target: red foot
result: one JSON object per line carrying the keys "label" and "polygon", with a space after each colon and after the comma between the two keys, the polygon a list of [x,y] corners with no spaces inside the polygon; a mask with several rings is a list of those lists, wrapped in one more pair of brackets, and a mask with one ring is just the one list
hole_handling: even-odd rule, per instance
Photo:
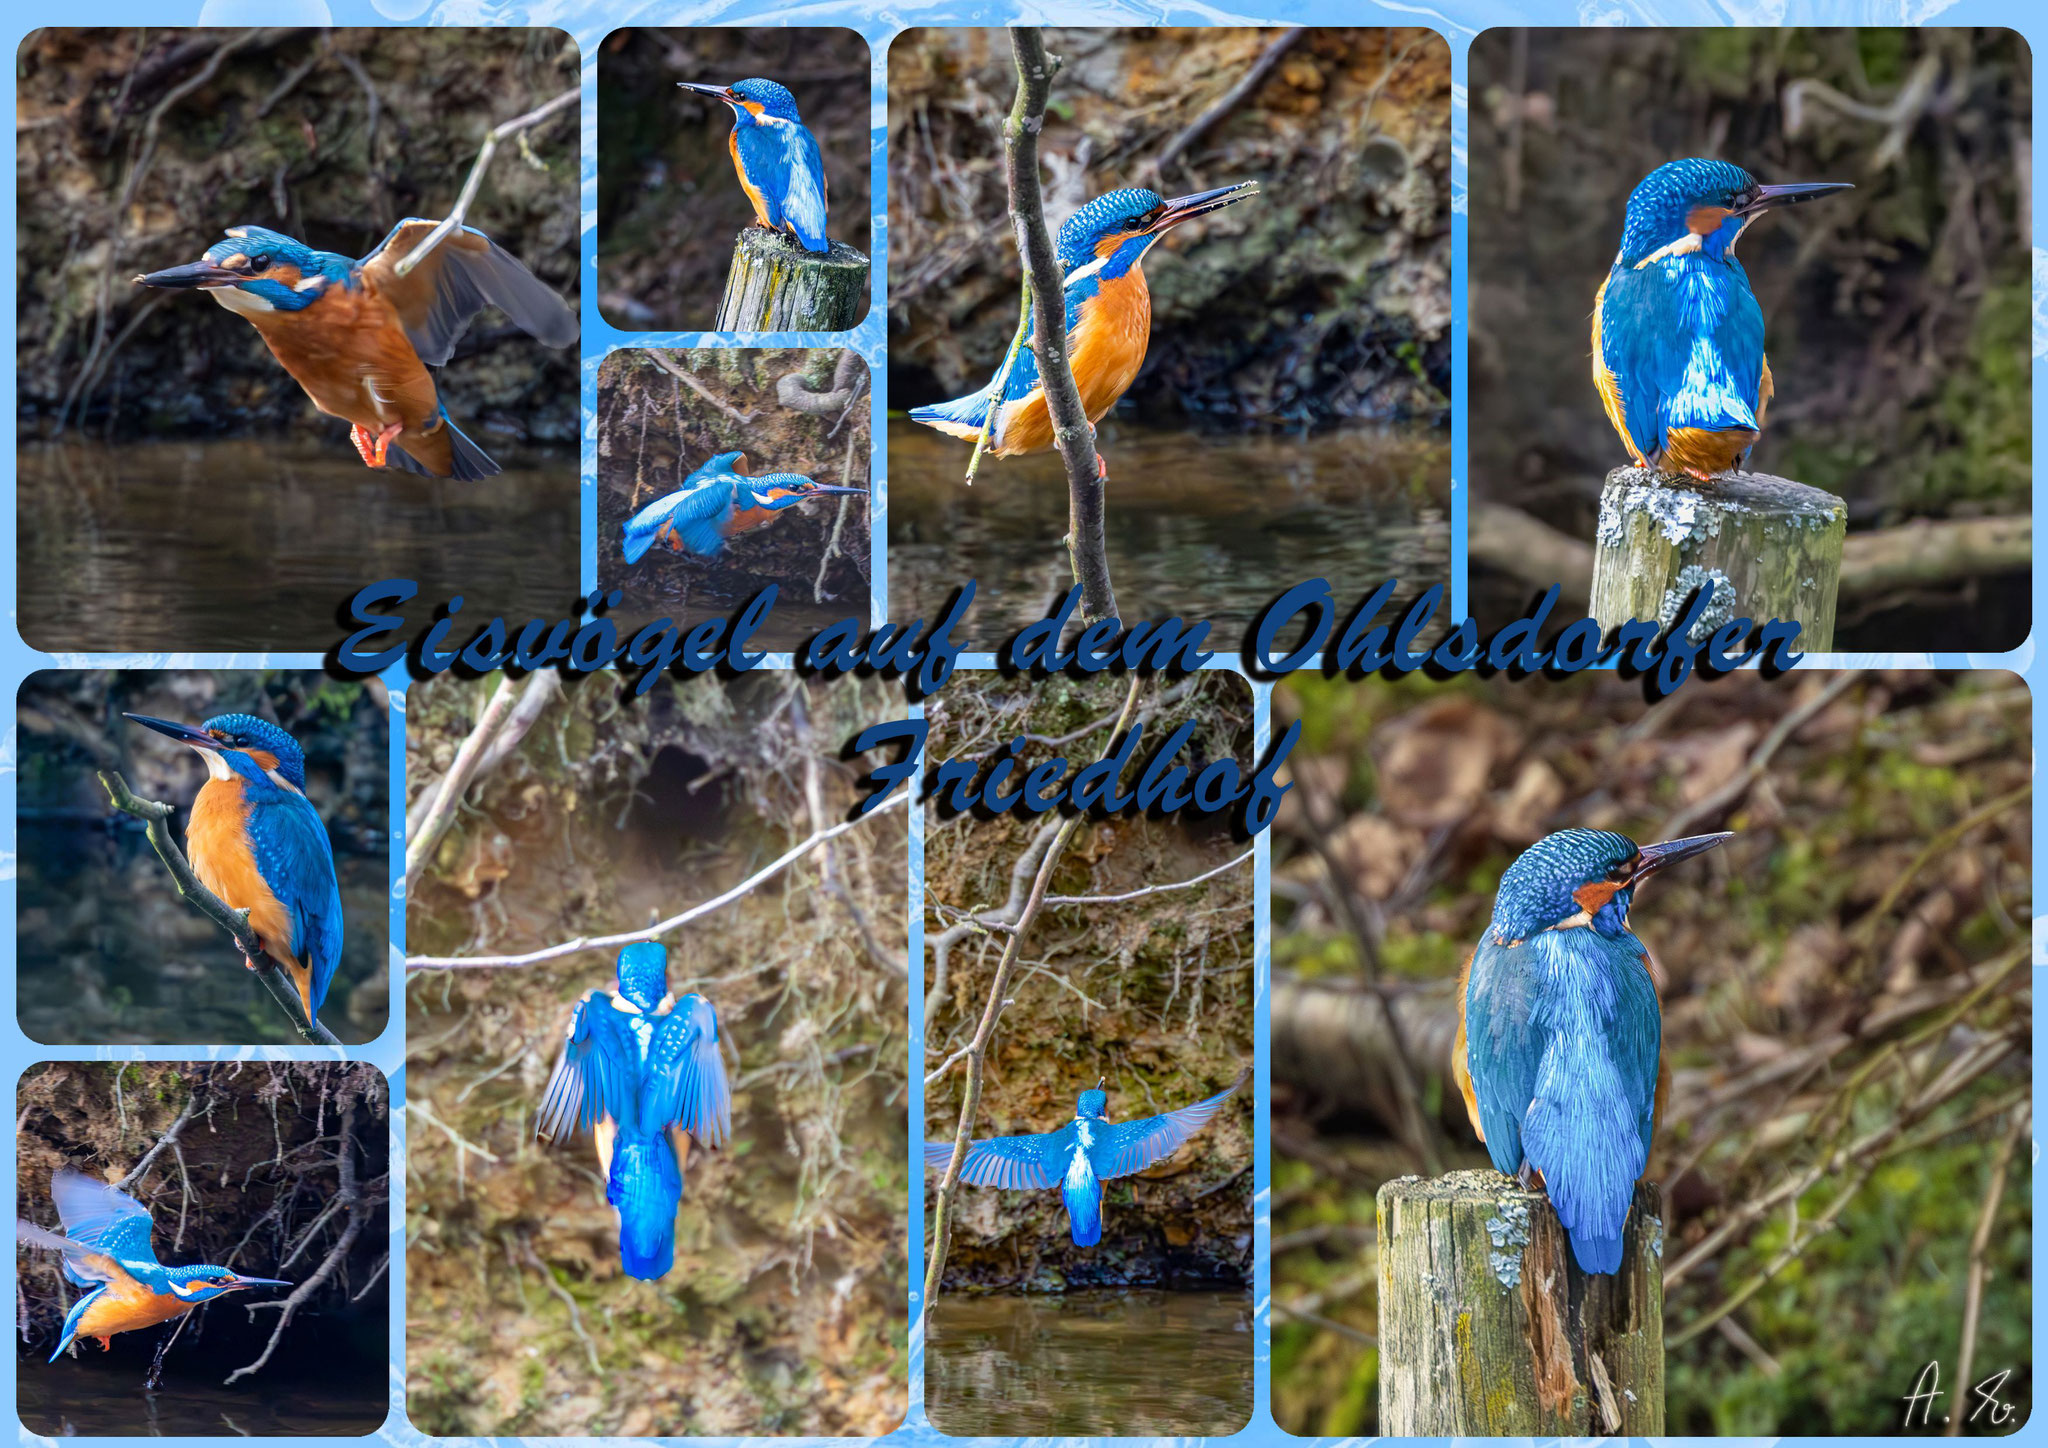
{"label": "red foot", "polygon": [[375,440],[373,466],[380,468],[385,467],[389,445],[402,432],[403,424],[395,422],[386,426],[377,436]]}
{"label": "red foot", "polygon": [[373,460],[370,434],[362,426],[351,424],[351,440],[365,464],[371,466],[376,466]]}
{"label": "red foot", "polygon": [[351,439],[363,461],[370,467],[382,469],[386,466],[389,446],[403,429],[403,423],[392,423],[383,428],[381,432],[373,435],[368,429],[358,424],[351,424]]}
{"label": "red foot", "polygon": [[1109,475],[1105,459],[1098,453],[1097,457],[1098,471],[1098,480],[1106,483]]}

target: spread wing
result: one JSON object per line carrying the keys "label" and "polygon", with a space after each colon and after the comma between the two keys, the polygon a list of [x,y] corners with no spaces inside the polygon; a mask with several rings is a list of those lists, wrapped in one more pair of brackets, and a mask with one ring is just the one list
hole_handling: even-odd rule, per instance
{"label": "spread wing", "polygon": [[633,1058],[613,1019],[617,1014],[606,995],[596,990],[586,992],[573,1008],[563,1049],[545,1090],[536,1121],[536,1135],[553,1141],[592,1128],[602,1116],[616,1119],[632,1104],[634,1089]]}
{"label": "spread wing", "polygon": [[653,502],[629,520],[625,532],[625,554],[627,563],[638,562],[668,528],[673,530],[686,551],[702,556],[717,552],[723,541],[716,526],[734,502],[734,489],[730,484],[714,482],[685,488]]}
{"label": "spread wing", "polygon": [[250,848],[259,872],[291,916],[294,934],[289,947],[292,955],[311,972],[311,1002],[316,1015],[341,960],[344,936],[343,914],[329,835],[315,808],[302,796],[279,791],[277,798],[259,801],[250,811],[247,827]]}
{"label": "spread wing", "polygon": [[66,1274],[78,1285],[110,1279],[104,1270],[89,1270],[83,1258],[88,1254],[99,1254],[123,1266],[158,1267],[151,1243],[151,1219],[148,1210],[140,1202],[100,1180],[66,1167],[54,1173],[50,1190],[65,1230],[62,1239]]}
{"label": "spread wing", "polygon": [[[1013,1189],[1050,1188],[1059,1182],[1076,1130],[1072,1122],[1052,1133],[1001,1136],[970,1142],[960,1180],[973,1185]],[[926,1168],[943,1173],[951,1160],[953,1142],[926,1142]]]}
{"label": "spread wing", "polygon": [[398,277],[397,266],[439,223],[431,219],[409,218],[399,223],[361,263],[366,283],[394,306],[419,357],[430,366],[444,364],[473,318],[488,306],[496,306],[521,328],[549,346],[564,347],[579,340],[578,319],[561,298],[515,258],[473,228],[462,227],[449,234],[407,277]]}
{"label": "spread wing", "polygon": [[1534,1024],[1539,967],[1528,944],[1499,945],[1489,937],[1473,952],[1464,999],[1466,1065],[1479,1125],[1492,1162],[1502,1173],[1515,1174],[1523,1163],[1522,1127],[1535,1092],[1543,1054],[1544,1039]]}
{"label": "spread wing", "polygon": [[691,1133],[702,1144],[717,1148],[731,1136],[732,1093],[719,1047],[719,1030],[715,1009],[703,996],[693,993],[684,996],[656,1024],[648,1055],[646,1080],[641,1094],[641,1123],[649,1131],[672,1123]]}
{"label": "spread wing", "polygon": [[1245,1082],[1243,1073],[1230,1087],[1208,1099],[1152,1117],[1113,1124],[1099,1131],[1091,1156],[1101,1179],[1109,1180],[1141,1171],[1169,1156],[1215,1116],[1227,1099]]}

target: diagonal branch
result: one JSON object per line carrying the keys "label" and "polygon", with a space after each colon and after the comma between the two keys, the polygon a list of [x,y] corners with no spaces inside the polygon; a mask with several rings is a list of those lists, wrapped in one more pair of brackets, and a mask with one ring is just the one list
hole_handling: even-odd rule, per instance
{"label": "diagonal branch", "polygon": [[500,143],[536,125],[580,98],[580,86],[563,92],[533,111],[502,124],[488,133],[454,206],[447,215],[395,268],[397,277],[403,278],[419,265],[446,237],[463,224],[468,209],[475,199],[483,177]]}

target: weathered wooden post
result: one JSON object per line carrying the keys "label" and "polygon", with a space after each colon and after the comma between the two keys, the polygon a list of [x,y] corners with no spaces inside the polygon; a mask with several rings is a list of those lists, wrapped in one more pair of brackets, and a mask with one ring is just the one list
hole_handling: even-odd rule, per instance
{"label": "weathered wooden post", "polygon": [[1735,473],[1701,484],[1675,482],[1647,469],[1626,466],[1609,473],[1602,495],[1595,550],[1591,614],[1606,631],[1630,619],[1671,621],[1697,586],[1711,579],[1716,591],[1696,632],[1699,639],[1730,618],[1794,620],[1802,625],[1801,651],[1822,653],[1832,647],[1847,511],[1841,497],[1769,474]]}
{"label": "weathered wooden post", "polygon": [[1566,1238],[1546,1197],[1495,1171],[1457,1171],[1433,1180],[1409,1176],[1384,1184],[1378,1193],[1380,1435],[1387,1437],[1661,1435],[1665,1422],[1661,1196],[1654,1184],[1639,1184],[1625,1233],[1622,1269],[1614,1275],[1586,1275],[1572,1262]]}
{"label": "weathered wooden post", "polygon": [[826,255],[811,253],[787,233],[749,224],[738,233],[715,330],[747,332],[835,332],[853,329],[863,316],[869,293],[869,257],[842,241],[831,241]]}

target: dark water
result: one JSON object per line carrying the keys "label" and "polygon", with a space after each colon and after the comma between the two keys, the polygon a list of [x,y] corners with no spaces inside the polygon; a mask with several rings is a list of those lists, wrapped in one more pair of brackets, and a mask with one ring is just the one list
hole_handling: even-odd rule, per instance
{"label": "dark water", "polygon": [[[248,971],[226,935],[176,896],[175,887],[139,827],[25,818],[18,822],[17,982],[19,1023],[32,1040],[55,1044],[175,1043],[302,1044],[281,1008]],[[388,1010],[388,860],[343,852],[336,857],[346,928],[343,959],[321,1012],[322,1021],[346,1044],[366,1042],[380,1033]]]}
{"label": "dark water", "polygon": [[927,1413],[934,1426],[953,1436],[1223,1436],[1246,1427],[1253,1408],[1252,1310],[1248,1292],[1129,1290],[1022,1296],[944,1297],[934,1305],[925,1353]]}
{"label": "dark water", "polygon": [[251,650],[327,651],[343,636],[336,609],[366,583],[389,577],[413,578],[429,604],[460,592],[468,616],[559,617],[574,603],[579,579],[579,481],[575,461],[565,458],[538,468],[515,468],[478,484],[373,471],[359,461],[337,422],[331,446],[253,440],[108,446],[78,442],[23,445],[18,452],[20,628],[29,645],[46,651]]}
{"label": "dark water", "polygon": [[[1449,577],[1449,446],[1435,433],[1359,429],[1309,437],[1202,433],[1105,422],[1100,441],[1109,466],[1108,553],[1120,611],[1126,620],[1172,616],[1213,621],[1233,645],[1246,622],[1285,588],[1310,576],[1330,579],[1341,610],[1391,576],[1403,582],[1396,604]],[[1068,521],[1064,473],[1056,454],[985,461],[972,488],[962,482],[970,447],[899,417],[888,424],[890,617],[935,616],[954,587],[971,577],[979,584],[970,630],[978,648],[999,642],[1039,616],[1073,582],[1063,539]]]}
{"label": "dark water", "polygon": [[[94,1345],[91,1356],[46,1363],[39,1356],[17,1355],[18,1413],[27,1431],[43,1436],[363,1436],[383,1426],[388,1412],[383,1374],[356,1370],[290,1377],[268,1370],[225,1389],[220,1381],[255,1354],[224,1361],[208,1374],[167,1369],[161,1390],[144,1392],[147,1359],[103,1358]],[[172,1360],[204,1349],[202,1343],[183,1342],[172,1349]]]}

